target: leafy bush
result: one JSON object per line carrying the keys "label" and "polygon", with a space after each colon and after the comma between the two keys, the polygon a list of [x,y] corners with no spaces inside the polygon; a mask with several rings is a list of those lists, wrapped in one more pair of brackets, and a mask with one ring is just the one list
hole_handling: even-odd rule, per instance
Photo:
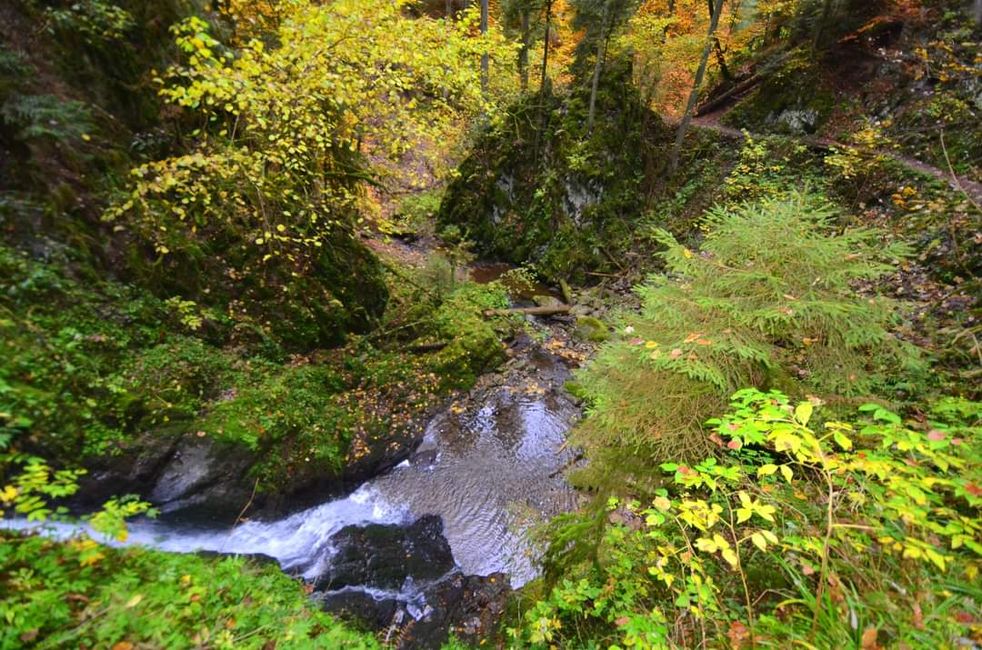
{"label": "leafy bush", "polygon": [[644,481],[650,469],[666,457],[702,458],[711,446],[701,424],[725,405],[727,396],[744,385],[814,391],[821,394],[855,396],[886,388],[897,370],[916,370],[918,358],[912,348],[890,334],[896,306],[886,298],[857,296],[852,284],[877,278],[892,269],[890,262],[907,254],[902,246],[882,244],[882,233],[861,228],[834,234],[831,209],[812,196],[795,195],[732,208],[716,208],[707,214],[704,225],[708,233],[699,252],[684,247],[664,230],[655,235],[668,249],[662,254],[669,275],[652,277],[637,289],[643,305],[640,314],[622,314],[622,337],[603,346],[594,363],[579,376],[590,402],[589,415],[575,436],[595,462],[580,477],[592,482],[609,469]]}
{"label": "leafy bush", "polygon": [[134,25],[133,18],[127,11],[113,3],[105,0],[78,0],[66,8],[49,8],[44,11],[49,21],[49,29],[56,33],[78,33],[90,44],[94,44],[106,41],[120,41]]}
{"label": "leafy bush", "polygon": [[982,596],[976,584],[982,551],[981,497],[982,465],[976,451],[982,435],[982,404],[950,399],[933,406],[924,420],[907,421],[876,404],[863,405],[851,421],[815,423],[816,399],[792,405],[784,394],[748,389],[734,394],[730,414],[712,421],[715,437],[726,453],[697,463],[666,462],[660,468],[671,479],[648,502],[609,500],[606,527],[594,561],[575,565],[545,599],[526,612],[522,627],[511,631],[520,645],[572,647],[792,647],[878,647],[877,643],[911,647],[949,647],[970,634]]}
{"label": "leafy bush", "polygon": [[172,554],[136,548],[122,550],[103,547],[82,536],[62,543],[35,536],[3,534],[0,542],[0,616],[5,621],[0,633],[0,647],[69,647],[266,648],[378,648],[373,638],[348,630],[309,601],[301,584],[270,564],[259,565],[241,558],[214,558]]}
{"label": "leafy bush", "polygon": [[427,191],[407,196],[400,202],[395,217],[394,230],[399,234],[409,234],[415,236],[432,235],[436,216],[439,212],[442,199],[442,191]]}
{"label": "leafy bush", "polygon": [[69,277],[59,265],[37,262],[0,245],[0,437],[9,444],[30,446],[56,459],[77,461],[80,455],[111,450],[111,443],[125,435],[127,411],[137,397],[121,373],[134,349],[149,346],[165,337],[162,306],[158,301],[127,286],[110,283],[86,286]]}

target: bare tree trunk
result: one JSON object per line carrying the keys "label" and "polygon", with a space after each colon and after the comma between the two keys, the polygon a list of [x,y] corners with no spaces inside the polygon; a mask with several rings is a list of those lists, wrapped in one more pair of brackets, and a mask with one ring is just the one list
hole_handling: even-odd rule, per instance
{"label": "bare tree trunk", "polygon": [[550,46],[551,15],[553,0],[547,0],[545,7],[545,29],[543,58],[541,67],[538,124],[533,152],[534,159],[537,165],[541,142],[546,126],[548,115],[545,111],[545,107],[551,94],[551,85],[549,81],[547,69]]}
{"label": "bare tree trunk", "polygon": [[816,26],[812,45],[813,50],[817,50],[821,44],[822,36],[832,11],[832,7],[834,0],[824,0],[822,12]]}
{"label": "bare tree trunk", "polygon": [[[719,39],[717,35],[712,36],[715,54],[720,69],[723,80],[730,81],[732,78],[726,63],[724,53]],[[711,20],[712,18],[712,12],[714,11],[713,0],[707,0],[707,7],[709,14]]]}
{"label": "bare tree trunk", "polygon": [[700,87],[704,77],[713,41],[718,24],[723,5],[725,0],[716,0],[711,16],[707,39],[689,98],[677,132],[676,139],[670,155],[668,172],[670,177],[676,172],[684,138],[698,100]]}
{"label": "bare tree trunk", "polygon": [[975,0],[974,5],[974,16],[976,25],[982,25],[982,0]]}
{"label": "bare tree trunk", "polygon": [[551,20],[552,0],[547,0],[546,6],[544,44],[543,59],[541,67],[540,89],[540,93],[545,93],[549,91],[546,86],[547,82],[547,68],[550,45]]}
{"label": "bare tree trunk", "polygon": [[448,20],[452,17],[453,11],[453,0],[446,0],[445,5],[445,16]]}
{"label": "bare tree trunk", "polygon": [[604,65],[606,40],[605,37],[608,7],[605,1],[603,9],[601,21],[600,32],[597,44],[596,60],[592,79],[588,113],[588,117],[587,128],[589,133],[592,133],[595,116],[595,110],[600,76]]}
{"label": "bare tree trunk", "polygon": [[[487,97],[489,81],[489,54],[486,52],[481,55],[481,83],[482,93]],[[482,37],[486,37],[488,32],[489,24],[489,0],[481,0],[480,8],[481,12],[480,19],[480,30]]]}
{"label": "bare tree trunk", "polygon": [[529,12],[523,9],[521,13],[521,49],[519,50],[518,63],[520,73],[521,91],[527,94],[529,83],[529,75],[530,21]]}

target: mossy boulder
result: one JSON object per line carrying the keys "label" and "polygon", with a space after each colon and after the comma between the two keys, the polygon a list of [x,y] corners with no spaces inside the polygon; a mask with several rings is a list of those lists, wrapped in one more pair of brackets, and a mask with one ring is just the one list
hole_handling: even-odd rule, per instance
{"label": "mossy boulder", "polygon": [[645,109],[631,82],[629,65],[613,61],[604,76],[598,97],[597,117],[592,132],[587,125],[589,94],[581,88],[564,95],[535,95],[509,108],[510,117],[482,135],[444,195],[438,219],[441,226],[456,225],[462,228],[483,254],[519,264],[531,261],[546,279],[581,278],[585,269],[608,269],[631,238],[635,220],[644,212],[648,191],[669,138],[668,129],[658,116]]}
{"label": "mossy boulder", "polygon": [[606,341],[609,337],[609,332],[607,327],[603,322],[596,318],[589,316],[578,316],[576,322],[576,327],[575,332],[578,337],[593,342],[601,342]]}
{"label": "mossy boulder", "polygon": [[722,121],[728,126],[756,132],[779,133],[791,135],[811,134],[817,132],[829,117],[835,105],[836,95],[824,78],[820,67],[804,53],[796,53],[775,71],[768,74],[750,95],[724,116]]}

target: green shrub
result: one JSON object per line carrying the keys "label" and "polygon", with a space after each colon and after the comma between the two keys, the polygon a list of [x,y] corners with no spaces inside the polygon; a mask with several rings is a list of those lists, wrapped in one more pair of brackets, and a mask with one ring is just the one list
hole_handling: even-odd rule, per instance
{"label": "green shrub", "polygon": [[[563,580],[525,614],[521,626],[511,630],[517,646],[578,648],[617,647],[953,647],[957,640],[978,633],[974,616],[982,599],[977,583],[982,547],[979,441],[982,434],[982,404],[950,399],[923,410],[926,417],[908,421],[876,404],[863,405],[849,421],[816,423],[816,400],[792,404],[780,393],[750,390],[735,393],[729,414],[712,422],[724,454],[697,463],[669,462],[660,466],[667,485],[645,502],[610,499],[602,516],[607,525],[592,560],[569,565]],[[553,550],[566,553],[569,534],[591,522],[576,522],[561,529]]]}
{"label": "green shrub", "polygon": [[426,191],[416,194],[411,194],[401,201],[396,211],[394,229],[399,234],[411,234],[417,236],[432,235],[436,216],[439,212],[442,199],[442,191]]}
{"label": "green shrub", "polygon": [[210,558],[133,548],[123,550],[102,547],[86,537],[59,543],[42,537],[3,534],[0,545],[0,615],[5,622],[0,631],[0,648],[47,647],[269,648],[378,648],[373,638],[348,630],[309,601],[302,585],[270,564],[259,565],[241,558]]}
{"label": "green shrub", "polygon": [[918,368],[915,351],[890,333],[896,306],[886,298],[858,296],[852,284],[877,279],[892,268],[890,263],[906,254],[904,247],[882,244],[882,233],[862,228],[835,234],[831,209],[811,196],[796,195],[728,209],[716,208],[705,217],[706,237],[699,252],[687,249],[664,230],[655,235],[665,246],[666,276],[653,276],[637,289],[643,305],[639,314],[622,314],[622,337],[603,346],[580,380],[589,395],[589,416],[575,435],[594,461],[582,477],[590,482],[614,467],[642,480],[664,458],[702,458],[711,448],[701,424],[725,405],[727,396],[744,384],[850,397],[888,388],[895,374]]}

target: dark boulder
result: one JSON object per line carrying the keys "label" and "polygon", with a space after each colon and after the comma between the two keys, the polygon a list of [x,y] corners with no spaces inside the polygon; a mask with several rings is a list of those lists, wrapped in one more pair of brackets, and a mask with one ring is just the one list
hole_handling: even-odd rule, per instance
{"label": "dark boulder", "polygon": [[321,603],[323,609],[342,618],[374,631],[385,629],[396,622],[407,617],[403,603],[396,599],[382,596],[377,596],[365,591],[355,589],[322,594],[317,598]]}
{"label": "dark boulder", "polygon": [[349,586],[366,586],[380,589],[399,590],[409,577],[416,585],[438,579],[453,569],[454,561],[450,546],[443,534],[443,523],[439,516],[427,515],[408,526],[372,524],[365,526],[349,526],[342,529],[331,538],[331,543],[337,550],[328,572],[315,582],[318,590],[336,590]]}
{"label": "dark boulder", "polygon": [[440,648],[452,634],[461,641],[470,645],[486,644],[493,647],[511,590],[507,575],[498,573],[487,576],[467,576],[457,572],[424,591],[427,605],[426,614],[419,619],[405,624],[400,635],[400,648]]}

